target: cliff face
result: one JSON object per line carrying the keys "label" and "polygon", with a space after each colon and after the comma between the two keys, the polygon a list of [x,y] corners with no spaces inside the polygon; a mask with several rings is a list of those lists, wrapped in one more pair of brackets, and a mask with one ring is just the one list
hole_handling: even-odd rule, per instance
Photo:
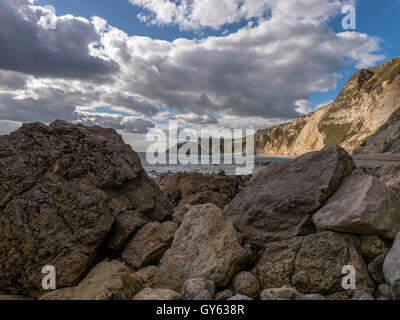
{"label": "cliff face", "polygon": [[377,154],[390,153],[400,153],[400,108],[397,111],[393,113],[389,120],[374,134],[364,142],[354,152],[355,155]]}
{"label": "cliff face", "polygon": [[300,117],[289,123],[258,131],[255,136],[255,151],[257,155],[298,156],[311,151],[319,150],[329,143],[333,142],[338,144],[351,153],[387,122],[390,117],[400,106],[400,56],[379,66],[368,70],[362,69],[352,76],[333,103],[306,116]]}

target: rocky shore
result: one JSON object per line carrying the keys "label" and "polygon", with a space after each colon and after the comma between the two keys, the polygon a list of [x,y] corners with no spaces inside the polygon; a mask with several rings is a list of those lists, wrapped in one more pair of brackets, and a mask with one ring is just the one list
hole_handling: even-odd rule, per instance
{"label": "rocky shore", "polygon": [[[39,123],[27,124],[12,134],[0,137],[0,300],[34,299],[49,300],[266,300],[400,300],[400,165],[394,164],[373,170],[357,167],[352,157],[335,143],[295,159],[269,164],[253,177],[235,177],[222,174],[203,175],[198,173],[184,173],[160,176],[154,180],[147,175],[137,155],[114,130],[74,125],[57,121],[48,126]],[[42,289],[43,266],[55,266],[57,290]],[[347,288],[343,284],[349,274],[342,271],[355,269],[355,287]]]}

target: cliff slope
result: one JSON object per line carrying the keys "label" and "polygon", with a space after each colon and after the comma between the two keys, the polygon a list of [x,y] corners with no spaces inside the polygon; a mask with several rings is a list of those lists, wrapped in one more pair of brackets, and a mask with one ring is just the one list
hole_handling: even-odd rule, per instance
{"label": "cliff slope", "polygon": [[387,122],[390,117],[400,106],[400,56],[372,69],[362,69],[352,76],[333,103],[308,115],[300,117],[289,123],[258,131],[255,136],[255,151],[257,155],[298,156],[308,152],[321,149],[326,145],[332,142],[336,143],[351,153]]}
{"label": "cliff slope", "polygon": [[400,153],[400,108],[397,111],[393,113],[389,120],[374,134],[362,143],[354,152],[355,155],[377,154],[392,153]]}

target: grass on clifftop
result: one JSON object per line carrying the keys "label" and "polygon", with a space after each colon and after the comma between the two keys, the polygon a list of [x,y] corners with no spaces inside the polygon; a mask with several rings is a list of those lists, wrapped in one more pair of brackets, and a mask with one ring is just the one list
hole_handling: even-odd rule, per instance
{"label": "grass on clifftop", "polygon": [[[368,81],[364,84],[363,88],[367,90],[368,91],[370,91],[379,87],[383,82],[387,81],[392,82],[396,77],[396,76],[400,75],[400,58],[396,58],[391,61],[385,65],[379,70],[377,70],[374,76]],[[373,68],[372,71],[374,71]]]}

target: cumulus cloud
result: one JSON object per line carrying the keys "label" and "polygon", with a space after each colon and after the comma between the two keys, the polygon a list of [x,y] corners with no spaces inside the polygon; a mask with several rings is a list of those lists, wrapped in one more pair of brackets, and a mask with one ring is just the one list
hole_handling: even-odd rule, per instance
{"label": "cumulus cloud", "polygon": [[210,125],[210,124],[214,125],[218,125],[218,121],[215,117],[208,115],[200,115],[192,113],[188,114],[183,114],[176,116],[176,120],[184,122],[184,123],[193,124]]}
{"label": "cumulus cloud", "polygon": [[[57,29],[45,30],[41,25],[44,9],[27,0],[0,0],[0,119],[24,122],[29,121],[50,122],[58,118],[70,121],[80,121],[86,124],[97,124],[132,133],[144,133],[172,117],[189,125],[252,128],[262,128],[295,118],[309,109],[304,103],[313,92],[326,91],[336,87],[340,69],[347,63],[360,67],[371,67],[384,58],[380,53],[379,39],[357,32],[335,33],[327,24],[329,19],[338,15],[342,6],[350,1],[330,0],[223,0],[218,1],[200,0],[172,1],[130,0],[145,9],[140,18],[148,23],[163,24],[177,24],[184,29],[211,28],[225,30],[225,25],[241,21],[253,22],[234,33],[224,32],[222,36],[197,39],[177,39],[173,41],[164,41],[141,36],[128,36],[124,31],[109,25],[99,16],[89,20],[69,15],[57,18]],[[86,113],[81,110],[94,110],[100,106],[125,110],[132,115],[114,115],[91,112]]]}
{"label": "cumulus cloud", "polygon": [[97,125],[108,128],[113,128],[117,130],[121,130],[130,133],[141,134],[145,134],[151,129],[156,126],[150,121],[135,117],[132,116],[126,117],[119,115],[108,114],[104,113],[100,114],[86,112],[82,112],[78,114],[78,121],[85,125],[92,126]]}
{"label": "cumulus cloud", "polygon": [[90,54],[89,46],[100,42],[100,36],[91,22],[85,19],[74,17],[70,15],[58,17],[56,23],[56,30],[47,30],[41,26],[41,18],[50,13],[42,7],[32,5],[33,1],[23,0],[1,0],[0,5],[0,69],[15,71],[42,77],[89,79],[98,78],[102,79],[111,73],[118,71],[118,65],[110,60],[104,60]]}
{"label": "cumulus cloud", "polygon": [[269,17],[270,13],[281,20],[290,19],[300,19],[305,22],[317,23],[322,22],[336,15],[345,4],[355,4],[352,0],[345,1],[339,0],[229,0],[130,0],[131,3],[144,9],[138,16],[139,20],[151,24],[164,25],[177,24],[181,29],[188,30],[196,30],[206,28],[219,29],[223,26],[243,21],[258,20]]}
{"label": "cumulus cloud", "polygon": [[0,119],[24,122],[51,122],[57,119],[63,119],[67,121],[71,121],[75,119],[74,113],[75,111],[75,107],[61,104],[55,100],[50,101],[45,99],[24,98],[22,99],[10,93],[2,93],[0,96]]}
{"label": "cumulus cloud", "polygon": [[266,12],[270,9],[270,1],[262,0],[182,0],[178,1],[164,0],[130,0],[131,4],[144,8],[146,11],[139,13],[138,18],[143,22],[162,25],[167,24],[177,24],[183,29],[197,29],[207,27],[217,29],[226,24],[231,24],[243,20],[248,20],[254,18],[262,18]]}
{"label": "cumulus cloud", "polygon": [[384,57],[376,53],[379,48],[379,40],[361,33],[334,33],[326,24],[308,23],[302,21],[280,20],[273,16],[270,20],[261,22],[255,27],[247,27],[224,37],[210,37],[200,40],[178,39],[172,42],[163,41],[142,37],[130,37],[122,31],[112,27],[104,34],[102,43],[106,52],[121,65],[121,75],[117,84],[132,94],[136,94],[158,102],[160,106],[178,109],[182,113],[210,114],[220,112],[240,116],[258,116],[266,118],[293,118],[298,115],[296,101],[307,99],[312,92],[323,91],[335,88],[338,78],[337,72],[346,64],[346,60],[351,59],[359,66],[372,66]]}
{"label": "cumulus cloud", "polygon": [[27,77],[25,75],[15,72],[8,71],[4,71],[0,70],[0,90],[14,90],[23,89],[25,86],[27,81]]}
{"label": "cumulus cloud", "polygon": [[308,100],[304,99],[296,102],[295,105],[298,107],[295,109],[297,113],[304,115],[305,115],[311,112],[313,110],[310,107],[310,102]]}

